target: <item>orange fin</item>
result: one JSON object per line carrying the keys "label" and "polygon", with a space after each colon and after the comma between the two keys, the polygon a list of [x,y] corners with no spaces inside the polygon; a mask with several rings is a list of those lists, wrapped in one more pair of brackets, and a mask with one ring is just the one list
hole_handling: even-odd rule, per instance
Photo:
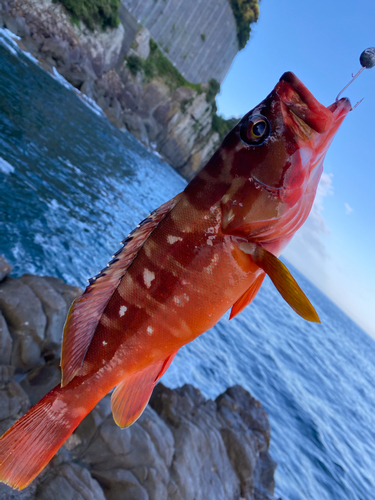
{"label": "orange fin", "polygon": [[90,284],[81,296],[74,301],[68,314],[64,329],[61,360],[62,378],[61,387],[66,385],[72,380],[83,363],[87,351],[103,312],[112,295],[117,288],[123,276],[152,232],[164,218],[174,207],[181,198],[181,193],[174,198],[161,206],[147,217],[123,242],[125,246],[115,254],[113,260],[95,277],[89,280]]}
{"label": "orange fin", "polygon": [[229,320],[233,318],[240,312],[248,305],[252,302],[258,292],[265,277],[265,273],[261,273],[263,274],[258,275],[252,284],[249,288],[234,304],[231,310]]}
{"label": "orange fin", "polygon": [[158,381],[167,370],[176,354],[176,352],[171,355],[163,362],[151,365],[144,369],[128,377],[118,385],[112,394],[111,399],[111,407],[114,419],[117,425],[122,428],[128,427],[136,421],[141,415],[146,407],[155,386]]}
{"label": "orange fin", "polygon": [[90,407],[81,411],[73,410],[68,406],[69,394],[61,387],[57,386],[32,408],[7,431],[0,439],[0,480],[13,488],[24,489],[39,474],[88,412]]}
{"label": "orange fin", "polygon": [[261,246],[250,243],[240,243],[239,248],[249,255],[257,265],[267,273],[275,286],[284,299],[292,308],[295,312],[308,321],[321,323],[319,317],[311,303],[292,276],[290,272],[284,264],[274,255]]}

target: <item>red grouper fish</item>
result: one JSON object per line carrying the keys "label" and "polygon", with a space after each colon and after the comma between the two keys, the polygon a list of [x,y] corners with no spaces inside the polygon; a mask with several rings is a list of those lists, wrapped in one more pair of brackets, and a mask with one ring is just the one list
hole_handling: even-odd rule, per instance
{"label": "red grouper fish", "polygon": [[311,209],[322,172],[324,156],[338,128],[351,108],[350,101],[344,97],[327,108],[320,104],[293,73],[286,72],[268,97],[245,116],[228,135],[208,163],[181,193],[157,209],[132,232],[106,268],[90,282],[84,293],[72,305],[65,325],[61,358],[62,381],[8,430],[0,440],[0,480],[15,488],[23,489],[38,475],[90,410],[112,389],[111,403],[114,420],[121,427],[130,426],[142,413],[157,382],[166,371],[180,347],[191,341],[213,326],[230,307],[232,318],[254,299],[267,273],[288,304],[306,320],[320,322],[316,312],[278,256],[296,231],[305,221]]}

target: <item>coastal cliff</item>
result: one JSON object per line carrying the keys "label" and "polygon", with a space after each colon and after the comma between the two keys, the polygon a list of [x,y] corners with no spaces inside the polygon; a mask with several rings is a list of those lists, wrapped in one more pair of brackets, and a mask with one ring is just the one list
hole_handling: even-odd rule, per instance
{"label": "coastal cliff", "polygon": [[[83,421],[41,474],[27,489],[17,492],[0,483],[0,499],[35,499],[116,500],[123,498],[134,500],[267,500],[273,499],[275,463],[269,454],[270,428],[267,415],[261,404],[240,386],[231,387],[213,401],[205,399],[198,389],[188,385],[172,390],[159,383],[148,406],[139,420],[128,429],[121,430],[113,420],[110,409],[110,395],[106,396]],[[81,293],[80,289],[66,284],[58,278],[27,275],[14,279],[8,276],[11,270],[9,264],[0,256],[0,433],[4,432],[24,413],[60,381],[59,356],[63,324],[71,301]]]}
{"label": "coastal cliff", "polygon": [[[57,70],[69,83],[96,102],[116,127],[129,130],[147,147],[156,151],[169,163],[187,178],[192,178],[205,164],[236,120],[227,122],[216,115],[215,96],[219,89],[219,83],[214,77],[223,78],[237,50],[235,20],[227,0],[221,0],[220,6],[212,7],[227,12],[225,24],[231,48],[225,58],[221,57],[221,51],[216,48],[216,55],[223,60],[224,66],[214,65],[211,72],[205,63],[198,72],[193,73],[194,61],[189,61],[191,57],[204,61],[208,54],[213,56],[219,24],[213,31],[209,25],[204,33],[189,35],[184,43],[189,49],[185,59],[177,43],[177,25],[170,27],[170,41],[176,44],[168,49],[164,29],[162,34],[147,20],[146,3],[141,13],[144,17],[144,21],[150,28],[142,26],[129,10],[133,2],[122,2],[119,12],[120,22],[117,27],[102,28],[94,23],[90,25],[73,16],[61,3],[50,0],[3,0],[0,5],[0,25],[8,29],[17,36],[20,47],[34,56],[44,68],[52,72]],[[201,83],[192,83],[183,76],[184,64],[188,64],[186,74],[197,82],[201,77]],[[150,29],[161,40],[158,44],[151,36]],[[220,75],[213,72],[215,67],[220,69]],[[176,67],[181,64],[182,74]],[[207,82],[203,80],[213,75]]]}

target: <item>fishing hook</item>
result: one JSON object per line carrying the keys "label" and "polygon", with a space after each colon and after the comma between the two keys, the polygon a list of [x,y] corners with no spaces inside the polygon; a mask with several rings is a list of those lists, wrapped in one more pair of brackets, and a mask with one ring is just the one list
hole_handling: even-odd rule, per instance
{"label": "fishing hook", "polygon": [[[360,63],[362,67],[354,76],[352,73],[352,78],[349,82],[339,93],[336,98],[336,104],[338,101],[340,96],[353,81],[361,74],[363,70],[367,68],[367,69],[371,68],[375,66],[375,47],[371,47],[364,50],[361,54],[360,59]],[[352,107],[350,111],[354,110],[364,99],[359,100],[354,107]]]}

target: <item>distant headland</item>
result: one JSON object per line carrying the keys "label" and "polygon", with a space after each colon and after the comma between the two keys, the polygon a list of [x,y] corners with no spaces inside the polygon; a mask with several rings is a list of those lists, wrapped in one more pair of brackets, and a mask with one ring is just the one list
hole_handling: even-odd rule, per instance
{"label": "distant headland", "polygon": [[221,140],[235,123],[236,119],[225,120],[217,114],[215,99],[224,78],[237,52],[244,47],[250,35],[251,24],[257,21],[259,13],[258,0],[209,0],[202,2],[195,0],[146,0],[142,2],[131,0],[72,1],[68,0],[8,0],[0,5],[0,24],[18,36],[21,48],[31,53],[48,71],[54,68],[72,85],[98,103],[112,123],[120,129],[127,129],[147,147],[155,150],[185,177],[192,178],[211,156]]}

